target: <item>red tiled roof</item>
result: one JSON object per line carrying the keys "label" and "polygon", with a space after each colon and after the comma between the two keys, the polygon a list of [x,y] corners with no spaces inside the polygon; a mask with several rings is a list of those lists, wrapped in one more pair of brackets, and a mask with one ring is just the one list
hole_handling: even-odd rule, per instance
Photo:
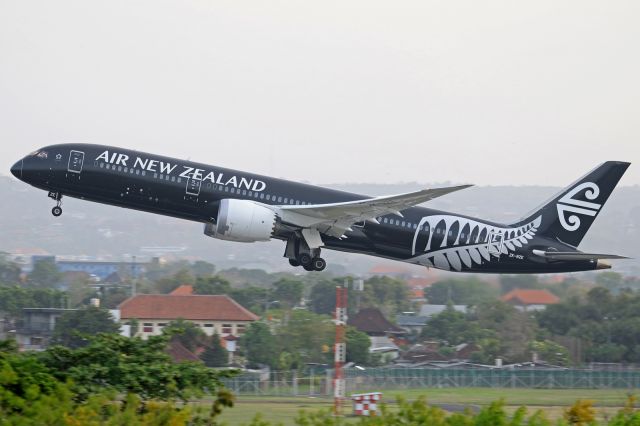
{"label": "red tiled roof", "polygon": [[166,319],[171,320],[180,318],[188,320],[247,321],[256,321],[259,317],[243,307],[226,295],[155,295],[141,294],[127,299],[119,305],[122,319]]}
{"label": "red tiled roof", "polygon": [[186,285],[181,285],[169,293],[171,295],[192,295],[193,293],[193,287],[192,285],[188,285],[184,284]]}
{"label": "red tiled roof", "polygon": [[559,298],[548,291],[543,289],[514,289],[501,297],[501,300],[505,302],[514,302],[523,305],[542,305],[555,304],[559,302]]}

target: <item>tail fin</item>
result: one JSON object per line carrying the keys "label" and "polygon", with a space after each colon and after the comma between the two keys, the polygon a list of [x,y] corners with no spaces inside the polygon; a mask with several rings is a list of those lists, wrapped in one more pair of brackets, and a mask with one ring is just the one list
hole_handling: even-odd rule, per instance
{"label": "tail fin", "polygon": [[578,246],[617,184],[630,164],[627,162],[607,161],[596,168],[562,191],[528,217],[513,226],[518,226],[528,223],[541,216],[541,222],[538,235],[555,238],[574,247]]}

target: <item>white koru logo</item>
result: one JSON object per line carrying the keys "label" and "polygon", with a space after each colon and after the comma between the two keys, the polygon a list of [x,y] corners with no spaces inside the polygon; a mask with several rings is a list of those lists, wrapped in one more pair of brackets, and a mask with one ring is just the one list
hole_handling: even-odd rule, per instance
{"label": "white koru logo", "polygon": [[[581,223],[580,218],[574,214],[580,215],[595,216],[602,205],[586,201],[577,200],[572,198],[585,190],[584,196],[590,200],[595,200],[599,195],[600,189],[594,182],[585,182],[572,189],[560,199],[557,205],[558,216],[562,227],[568,231],[575,231],[580,227]],[[569,215],[567,219],[564,213],[576,213]]]}

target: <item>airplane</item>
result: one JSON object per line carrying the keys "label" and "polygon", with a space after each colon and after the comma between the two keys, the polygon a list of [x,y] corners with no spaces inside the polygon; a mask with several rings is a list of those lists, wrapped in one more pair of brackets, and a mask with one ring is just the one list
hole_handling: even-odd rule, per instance
{"label": "airplane", "polygon": [[205,236],[236,242],[257,242],[277,239],[285,242],[284,255],[294,267],[300,266],[309,271],[322,271],[327,263],[321,256],[322,249],[365,254],[449,271],[483,273],[553,273],[607,269],[612,266],[602,259],[625,259],[616,255],[580,252],[577,248],[630,163],[615,161],[605,162],[563,190],[537,210],[515,223],[504,224],[418,206],[422,203],[471,186],[465,185],[428,189],[396,195],[372,197],[121,148],[90,144],[57,144],[38,149],[16,162],[10,171],[16,178],[45,191],[56,203],[51,212],[56,217],[62,214],[61,202],[66,196],[203,223]]}

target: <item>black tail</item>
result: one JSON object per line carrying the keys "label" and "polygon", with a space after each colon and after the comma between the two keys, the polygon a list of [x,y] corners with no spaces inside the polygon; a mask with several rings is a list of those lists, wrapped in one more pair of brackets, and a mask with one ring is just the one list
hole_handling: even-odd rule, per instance
{"label": "black tail", "polygon": [[627,162],[607,161],[559,193],[528,217],[513,226],[518,226],[528,223],[541,216],[541,222],[538,235],[555,238],[574,247],[578,246],[617,184],[630,164]]}

